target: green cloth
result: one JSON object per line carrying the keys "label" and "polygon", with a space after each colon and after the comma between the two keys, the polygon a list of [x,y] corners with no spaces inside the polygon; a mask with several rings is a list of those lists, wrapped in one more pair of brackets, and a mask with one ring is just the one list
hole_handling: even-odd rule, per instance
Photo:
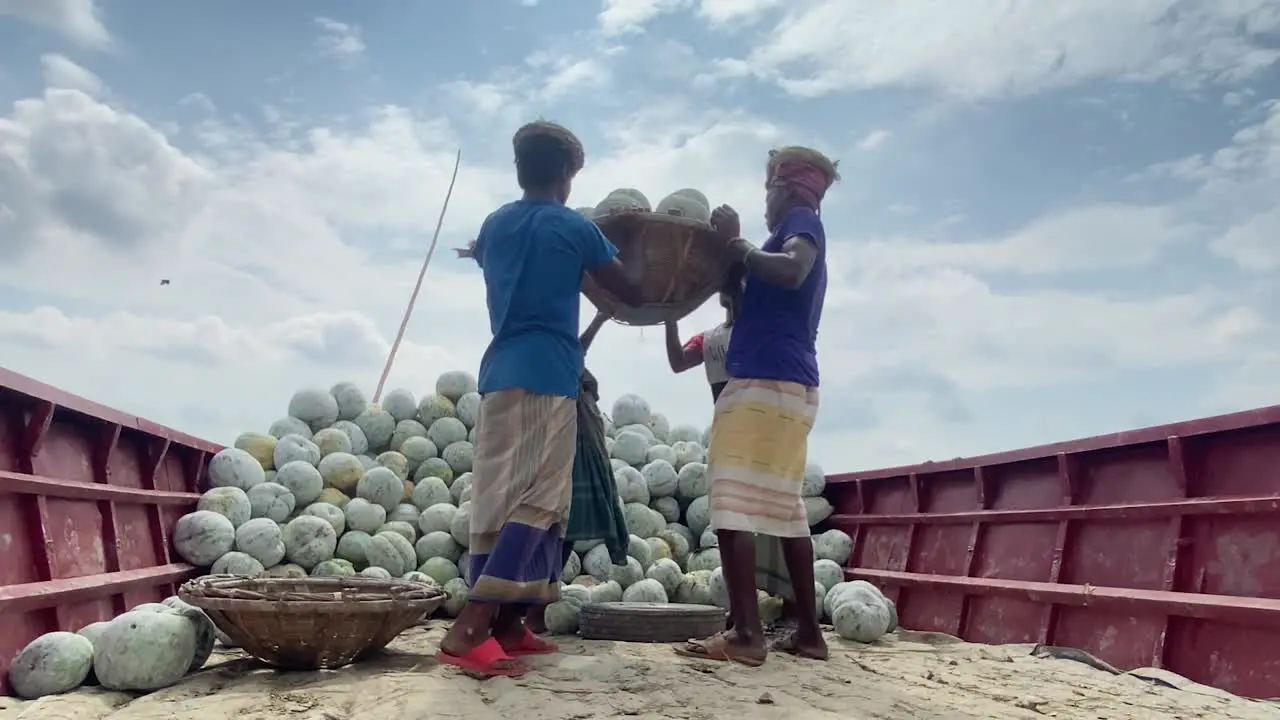
{"label": "green cloth", "polygon": [[605,444],[604,425],[596,405],[598,399],[595,378],[585,369],[580,382],[577,404],[578,416],[577,446],[572,475],[572,497],[566,534],[566,544],[581,540],[603,540],[615,565],[626,564],[629,536]]}
{"label": "green cloth", "polygon": [[788,601],[795,602],[795,592],[784,557],[781,538],[757,533],[754,537],[755,551],[755,575],[757,589],[763,590],[772,596],[779,596]]}

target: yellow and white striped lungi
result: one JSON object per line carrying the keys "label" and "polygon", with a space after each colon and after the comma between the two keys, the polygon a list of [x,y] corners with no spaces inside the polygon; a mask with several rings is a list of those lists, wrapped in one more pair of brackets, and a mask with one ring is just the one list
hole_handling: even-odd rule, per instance
{"label": "yellow and white striped lungi", "polygon": [[742,531],[777,537],[807,537],[810,533],[802,498],[802,485],[807,455],[807,441],[814,423],[819,403],[818,388],[785,381],[750,379],[731,379],[716,403],[711,435],[707,473],[710,485],[710,521],[712,529]]}

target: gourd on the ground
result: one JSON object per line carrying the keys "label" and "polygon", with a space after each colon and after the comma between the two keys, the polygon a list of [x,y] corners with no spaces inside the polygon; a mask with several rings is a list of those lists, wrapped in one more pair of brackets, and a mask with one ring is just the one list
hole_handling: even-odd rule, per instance
{"label": "gourd on the ground", "polygon": [[[276,471],[275,483],[287,489],[293,497],[296,506],[305,507],[316,501],[325,488],[325,480],[321,472],[316,466],[304,461],[291,461]],[[349,457],[349,453],[342,453]]]}
{"label": "gourd on the ground", "polygon": [[412,391],[402,388],[391,389],[382,399],[380,406],[398,422],[409,420],[416,417],[418,406]]}
{"label": "gourd on the ground", "polygon": [[288,406],[288,414],[306,423],[313,432],[329,426],[339,419],[340,409],[336,398],[333,393],[319,389],[310,388],[297,391],[290,400]]}
{"label": "gourd on the ground", "polygon": [[314,466],[321,459],[319,447],[311,440],[310,436],[291,434],[279,439],[274,450],[274,462],[277,468],[282,467],[289,462],[302,461]]}
{"label": "gourd on the ground", "polygon": [[213,487],[203,494],[197,504],[197,510],[213,512],[226,517],[236,529],[251,518],[252,510],[250,502],[246,493],[238,487],[231,486]]}
{"label": "gourd on the ground", "polygon": [[392,470],[386,467],[375,467],[365,472],[357,484],[357,499],[362,499],[381,507],[383,511],[383,522],[387,512],[394,510],[404,496],[404,487],[403,480]]}
{"label": "gourd on the ground", "polygon": [[814,579],[828,591],[843,581],[843,568],[837,563],[828,559],[820,559],[814,562]]}
{"label": "gourd on the ground", "polygon": [[380,529],[379,532],[391,532],[397,534],[411,544],[417,540],[417,532],[413,525],[407,522],[389,519]]}
{"label": "gourd on the ground", "polygon": [[264,565],[253,557],[245,553],[237,551],[231,551],[216,559],[210,569],[211,574],[218,575],[235,575],[249,577],[254,577],[265,571]]}
{"label": "gourd on the ground", "polygon": [[171,609],[189,620],[196,637],[196,650],[189,668],[190,672],[202,668],[212,653],[219,632],[209,616],[202,610],[185,602],[175,595],[164,599],[161,604]]}
{"label": "gourd on the ground", "polygon": [[94,646],[90,640],[79,634],[68,632],[52,632],[38,637],[21,650],[12,660],[9,673],[10,685],[19,697],[31,699],[68,692],[83,684],[93,667]]}
{"label": "gourd on the ground", "polygon": [[816,497],[821,496],[825,488],[825,475],[821,467],[815,463],[807,463],[805,469],[802,482],[802,496],[807,497]]}
{"label": "gourd on the ground", "polygon": [[818,558],[832,561],[836,564],[841,566],[847,563],[850,558],[852,550],[852,538],[846,533],[837,529],[831,529],[813,538],[815,553]]}
{"label": "gourd on the ground", "polygon": [[396,426],[396,421],[390,413],[378,407],[369,406],[352,420],[355,424],[365,434],[369,451],[381,451],[387,449]]}
{"label": "gourd on the ground", "polygon": [[623,589],[623,602],[668,603],[667,593],[662,583],[655,579],[649,578],[641,578]]}
{"label": "gourd on the ground", "polygon": [[191,564],[200,567],[209,567],[221,556],[233,550],[235,535],[235,528],[230,520],[223,515],[208,510],[198,510],[180,518],[176,523],[173,534],[173,545],[182,559]]}
{"label": "gourd on the ground", "polygon": [[363,497],[357,497],[350,500],[344,509],[346,527],[350,530],[357,530],[371,534],[377,532],[386,521],[386,509],[381,504],[377,504]]}
{"label": "gourd on the ground", "polygon": [[351,453],[353,448],[351,437],[340,429],[328,427],[320,430],[312,438],[320,453],[321,458],[337,452]]}
{"label": "gourd on the ground", "polygon": [[675,560],[668,558],[662,558],[655,561],[646,572],[646,579],[657,581],[663,589],[666,597],[673,597],[684,577],[683,572]]}
{"label": "gourd on the ground", "polygon": [[112,690],[135,691],[152,691],[176,684],[188,671],[197,653],[197,634],[191,620],[165,607],[166,612],[135,610],[120,615],[109,622],[94,645],[93,669],[102,687]]}
{"label": "gourd on the ground", "polygon": [[618,583],[624,590],[634,584],[644,579],[644,570],[640,563],[636,558],[628,556],[624,565],[611,565],[608,579]]}
{"label": "gourd on the ground", "polygon": [[618,582],[611,580],[596,584],[589,589],[592,604],[615,602],[621,602],[623,594],[623,588]]}
{"label": "gourd on the ground", "polygon": [[264,471],[274,470],[274,450],[277,439],[270,434],[247,432],[238,436],[233,443],[233,447],[245,451],[254,457],[260,464]]}
{"label": "gourd on the ground", "polygon": [[297,503],[291,492],[281,484],[273,482],[263,482],[249,489],[247,493],[250,503],[252,517],[262,517],[269,518],[278,523],[285,521],[292,515]]}
{"label": "gourd on the ground", "polygon": [[425,396],[420,400],[417,418],[422,425],[428,428],[437,420],[448,417],[456,417],[456,406],[452,400],[440,393],[434,393]]}
{"label": "gourd on the ground", "polygon": [[674,452],[670,452],[671,461],[662,457],[652,458],[652,451],[659,448],[663,448],[670,451],[668,446],[660,445],[650,449],[651,460],[640,470],[651,498],[657,498],[675,496],[678,486],[678,475],[673,463],[675,456]]}
{"label": "gourd on the ground", "polygon": [[265,471],[262,463],[248,452],[237,447],[230,447],[220,451],[211,459],[208,469],[208,480],[210,487],[234,487],[247,491],[255,485],[265,481]]}
{"label": "gourd on the ground", "polygon": [[866,643],[873,642],[888,632],[896,631],[897,623],[896,606],[877,588],[864,580],[837,583],[825,595],[823,607],[824,614],[831,619],[837,633],[843,638]]}
{"label": "gourd on the ground", "polygon": [[284,528],[282,535],[287,557],[291,562],[305,569],[312,568],[323,560],[331,559],[336,548],[337,534],[331,524],[324,519],[310,515],[301,515],[290,520]]}

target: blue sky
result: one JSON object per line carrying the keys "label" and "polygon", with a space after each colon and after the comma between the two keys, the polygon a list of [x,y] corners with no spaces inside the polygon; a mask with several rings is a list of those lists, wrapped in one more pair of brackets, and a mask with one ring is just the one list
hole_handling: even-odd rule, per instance
{"label": "blue sky", "polygon": [[[843,178],[825,204],[833,280],[820,340],[824,400],[811,455],[829,470],[848,470],[986,452],[1278,402],[1280,338],[1276,331],[1280,166],[1280,5],[1263,0],[1218,3],[1165,0],[1029,2],[903,0],[886,6],[835,0],[615,0],[567,3],[479,0],[441,12],[416,1],[134,4],[119,0],[0,0],[0,333],[7,367],[216,441],[271,423],[295,388],[349,379],[372,386],[416,274],[459,146],[464,160],[440,247],[464,243],[487,211],[514,196],[508,140],[518,124],[542,115],[572,126],[587,146],[588,162],[571,205],[593,204],[615,186],[639,187],[653,199],[688,184],[737,207],[759,236],[763,157],[775,145],[806,143],[840,159]],[[434,262],[391,381],[422,393],[442,370],[475,367],[487,337],[476,271],[442,251]],[[610,327],[589,358],[607,402],[623,392],[640,392],[675,422],[706,423],[710,415],[703,378],[666,372],[660,331]],[[710,305],[683,324],[686,334],[717,321]]]}

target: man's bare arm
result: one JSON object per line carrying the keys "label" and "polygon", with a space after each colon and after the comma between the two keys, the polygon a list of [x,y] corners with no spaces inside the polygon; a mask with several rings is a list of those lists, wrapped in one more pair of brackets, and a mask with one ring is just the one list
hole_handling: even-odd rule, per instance
{"label": "man's bare arm", "polygon": [[608,313],[600,310],[588,326],[580,336],[579,340],[583,350],[584,354],[586,353],[601,328],[610,317]]}
{"label": "man's bare arm", "polygon": [[665,325],[665,344],[670,367],[674,373],[681,373],[699,365],[704,361],[702,350],[698,347],[685,347],[680,340],[677,322],[667,321]]}
{"label": "man's bare arm", "polygon": [[640,280],[642,271],[641,267],[625,264],[616,257],[589,273],[599,286],[616,297],[623,303],[630,307],[638,307],[644,303],[643,291]]}
{"label": "man's bare arm", "polygon": [[475,255],[476,240],[473,238],[465,248],[456,248],[454,249],[457,255],[457,257],[461,259],[468,258],[478,261]]}
{"label": "man's bare arm", "polygon": [[780,253],[766,252],[750,245],[747,241],[739,239],[733,242],[744,246],[743,262],[749,274],[775,285],[792,290],[800,288],[809,275],[816,262],[818,254],[817,248],[813,240],[803,235],[793,235],[786,240]]}

